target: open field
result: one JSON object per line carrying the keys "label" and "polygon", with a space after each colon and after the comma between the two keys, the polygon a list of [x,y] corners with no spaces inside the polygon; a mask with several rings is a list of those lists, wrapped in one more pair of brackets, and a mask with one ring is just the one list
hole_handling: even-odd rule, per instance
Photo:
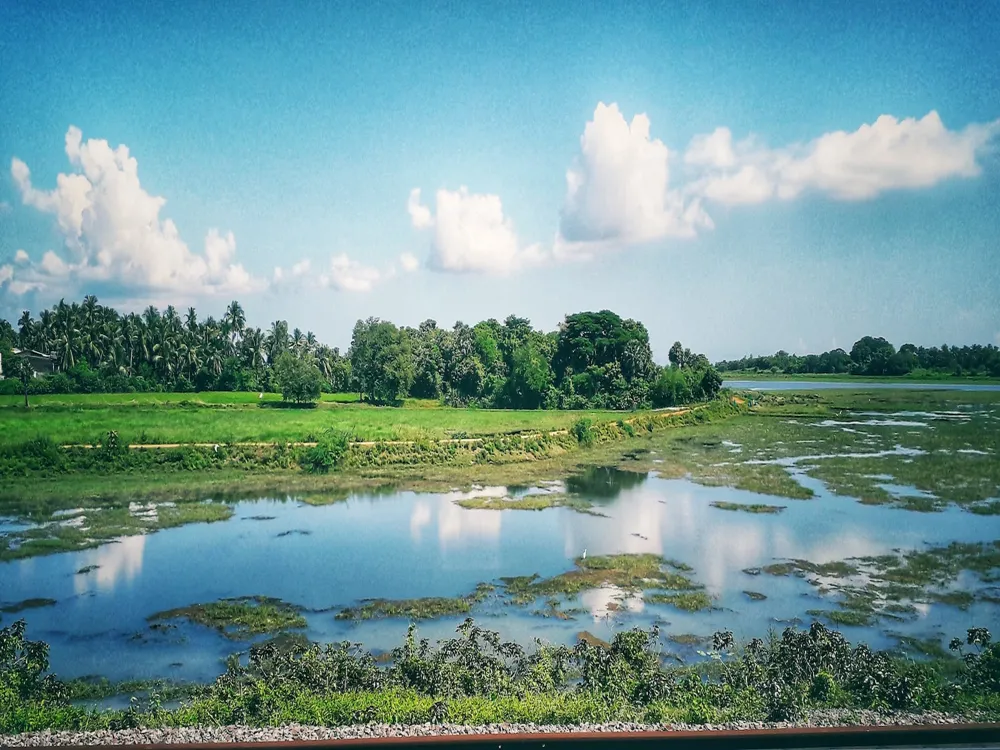
{"label": "open field", "polygon": [[47,437],[60,444],[90,443],[113,429],[122,441],[127,443],[284,442],[312,441],[328,427],[351,431],[357,440],[405,440],[479,436],[528,430],[547,431],[567,428],[584,415],[603,422],[619,418],[621,413],[600,411],[520,411],[445,408],[432,401],[409,400],[402,408],[372,406],[347,402],[357,394],[327,394],[316,408],[281,408],[278,394],[232,393],[177,394],[153,393],[147,394],[98,394],[36,397],[27,411],[16,397],[0,397],[0,444],[17,444],[36,437]]}

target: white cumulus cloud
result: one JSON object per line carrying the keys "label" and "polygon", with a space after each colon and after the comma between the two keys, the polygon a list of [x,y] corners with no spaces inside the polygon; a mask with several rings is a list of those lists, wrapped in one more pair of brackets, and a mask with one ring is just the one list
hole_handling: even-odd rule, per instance
{"label": "white cumulus cloud", "polygon": [[365,265],[358,261],[350,259],[345,252],[332,257],[326,270],[320,274],[318,281],[321,287],[331,287],[342,291],[369,292],[382,278],[383,274],[376,268]]}
{"label": "white cumulus cloud", "polygon": [[437,190],[434,214],[420,202],[420,192],[418,188],[411,191],[408,208],[413,226],[418,229],[433,229],[433,237],[431,247],[430,266],[440,271],[505,274],[518,269],[543,262],[545,254],[539,245],[522,246],[511,220],[505,216],[500,198],[496,195],[470,193],[464,185],[457,191]]}
{"label": "white cumulus cloud", "polygon": [[0,266],[0,285],[1,285],[9,281],[13,278],[13,267],[9,264]]}
{"label": "white cumulus cloud", "polygon": [[411,272],[416,271],[419,267],[419,261],[417,257],[411,253],[403,253],[400,257],[400,264],[405,272]]}
{"label": "white cumulus cloud", "polygon": [[26,251],[22,249],[18,249],[15,254],[14,259],[16,263],[20,265],[28,263],[30,259]]}
{"label": "white cumulus cloud", "polygon": [[658,239],[669,236],[692,237],[699,227],[711,228],[711,221],[701,208],[697,197],[689,199],[681,191],[669,189],[669,150],[661,140],[650,138],[650,119],[644,114],[636,114],[628,124],[616,104],[599,103],[580,140],[580,153],[575,163],[567,172],[567,191],[560,224],[560,243],[565,249],[592,243],[621,245]]}
{"label": "white cumulus cloud", "polygon": [[206,235],[203,253],[191,251],[170,219],[159,217],[166,199],[148,194],[140,185],[137,161],[123,144],[113,150],[105,139],[89,139],[84,143],[80,129],[70,126],[65,137],[65,152],[75,172],[58,174],[55,188],[46,192],[33,186],[29,166],[14,157],[10,171],[25,204],[54,215],[69,255],[64,259],[50,250],[39,265],[25,274],[35,283],[43,283],[46,276],[115,282],[136,288],[155,290],[178,290],[194,294],[243,292],[259,290],[265,284],[254,278],[235,260],[236,246],[234,235],[213,229]]}
{"label": "white cumulus cloud", "polygon": [[826,133],[809,142],[770,149],[749,139],[733,145],[729,129],[719,128],[711,136],[695,136],[685,154],[685,164],[706,167],[706,172],[691,183],[689,192],[702,195],[709,200],[725,204],[759,203],[772,198],[793,199],[807,192],[817,192],[839,200],[867,200],[890,190],[928,188],[948,179],[976,177],[981,173],[979,158],[1000,131],[1000,120],[984,124],[972,124],[958,131],[946,128],[937,112],[933,110],[920,119],[883,115],[851,132],[837,131]]}
{"label": "white cumulus cloud", "polygon": [[684,155],[684,163],[725,168],[735,166],[736,158],[733,148],[731,131],[725,127],[718,127],[713,133],[706,135],[698,135],[693,138]]}

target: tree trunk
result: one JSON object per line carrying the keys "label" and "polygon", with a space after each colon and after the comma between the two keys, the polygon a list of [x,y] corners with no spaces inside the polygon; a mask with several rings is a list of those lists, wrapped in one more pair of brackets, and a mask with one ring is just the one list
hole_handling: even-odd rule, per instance
{"label": "tree trunk", "polygon": [[27,384],[25,384],[24,389],[24,405],[26,409],[29,407],[28,396],[28,388]]}

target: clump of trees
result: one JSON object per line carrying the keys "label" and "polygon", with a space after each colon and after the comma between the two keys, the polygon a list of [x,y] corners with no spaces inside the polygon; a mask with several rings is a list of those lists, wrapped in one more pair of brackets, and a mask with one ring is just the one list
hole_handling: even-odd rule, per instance
{"label": "clump of trees", "polygon": [[[88,295],[81,304],[61,302],[35,319],[25,310],[16,329],[5,320],[0,328],[0,354],[15,347],[53,354],[56,374],[30,382],[31,393],[240,390],[281,392],[287,402],[314,402],[321,392],[354,392],[374,404],[398,404],[407,397],[437,399],[451,405],[522,409],[632,409],[675,405],[716,396],[722,381],[706,357],[675,343],[665,368],[654,363],[647,329],[641,322],[622,318],[610,310],[569,314],[555,332],[536,331],[527,319],[511,315],[502,322],[492,319],[471,326],[459,321],[449,330],[428,319],[413,329],[375,318],[357,321],[348,353],[319,343],[314,334],[275,320],[266,331],[247,325],[245,312],[237,300],[228,305],[222,317],[201,319],[192,307],[182,317],[172,305],[161,312],[151,305],[140,314],[121,314]],[[15,382],[0,381],[0,392],[14,392]]]}
{"label": "clump of trees", "polygon": [[714,366],[721,372],[733,371],[784,374],[846,374],[876,376],[912,376],[931,375],[1000,377],[1000,348],[993,345],[947,346],[925,348],[908,343],[897,349],[883,337],[864,336],[855,343],[849,353],[839,348],[818,354],[800,356],[781,351],[769,356],[749,356],[736,360],[720,361]]}

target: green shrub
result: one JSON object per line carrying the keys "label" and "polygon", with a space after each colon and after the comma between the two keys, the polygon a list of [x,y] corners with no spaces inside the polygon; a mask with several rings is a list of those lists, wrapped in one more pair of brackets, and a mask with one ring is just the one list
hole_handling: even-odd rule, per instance
{"label": "green shrub", "polygon": [[300,460],[300,465],[306,470],[313,473],[327,473],[332,470],[343,466],[350,450],[350,433],[330,428],[324,431],[317,441],[317,445],[309,448],[305,451]]}
{"label": "green shrub", "polygon": [[583,417],[573,423],[570,431],[580,445],[587,446],[591,445],[594,441],[593,419],[587,417]]}

